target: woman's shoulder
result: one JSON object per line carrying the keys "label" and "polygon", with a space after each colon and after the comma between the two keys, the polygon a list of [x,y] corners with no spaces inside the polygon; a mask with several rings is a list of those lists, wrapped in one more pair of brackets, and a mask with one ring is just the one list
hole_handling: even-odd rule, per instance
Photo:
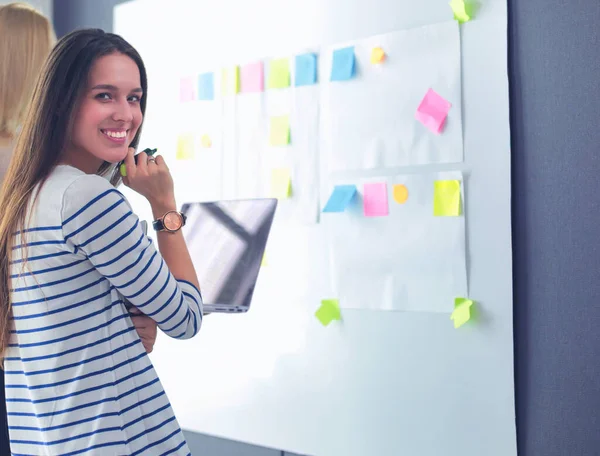
{"label": "woman's shoulder", "polygon": [[74,167],[65,165],[58,165],[52,172],[44,184],[41,189],[41,193],[51,194],[55,196],[61,195],[64,198],[71,198],[80,199],[96,195],[98,191],[114,190],[114,188],[107,179],[101,176],[92,174],[87,174]]}
{"label": "woman's shoulder", "polygon": [[41,187],[37,196],[37,201],[39,209],[46,208],[55,207],[61,211],[68,207],[75,207],[84,205],[95,199],[100,195],[107,192],[113,192],[120,193],[110,183],[107,179],[99,175],[87,174],[71,166],[60,165],[55,168]]}

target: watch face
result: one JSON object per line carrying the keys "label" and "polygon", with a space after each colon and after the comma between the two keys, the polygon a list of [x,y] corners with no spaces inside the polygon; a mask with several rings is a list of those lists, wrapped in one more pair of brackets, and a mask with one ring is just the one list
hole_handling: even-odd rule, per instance
{"label": "watch face", "polygon": [[168,213],[164,216],[163,223],[165,228],[169,231],[176,231],[181,228],[182,222],[181,217],[179,213],[174,211]]}

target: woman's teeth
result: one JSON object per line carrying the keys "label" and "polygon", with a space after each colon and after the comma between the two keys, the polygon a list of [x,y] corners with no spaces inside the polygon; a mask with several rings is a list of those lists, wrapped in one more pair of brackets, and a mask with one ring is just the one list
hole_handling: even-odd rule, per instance
{"label": "woman's teeth", "polygon": [[119,132],[115,132],[103,131],[104,134],[110,137],[115,138],[123,138],[126,136],[127,132],[125,131]]}

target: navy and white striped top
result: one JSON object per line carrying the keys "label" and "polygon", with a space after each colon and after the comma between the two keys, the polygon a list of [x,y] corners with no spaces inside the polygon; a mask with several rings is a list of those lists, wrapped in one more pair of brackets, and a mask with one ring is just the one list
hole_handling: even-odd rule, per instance
{"label": "navy and white striped top", "polygon": [[[124,303],[124,297],[157,322],[160,329],[169,336],[181,339],[193,337],[199,330],[202,320],[202,302],[199,290],[189,282],[175,280],[149,238],[145,235],[126,198],[103,177],[86,174],[73,167],[61,165],[56,168],[42,188],[35,206],[30,206],[31,218],[24,233],[17,234],[11,262],[11,296],[14,328],[4,365],[10,440],[12,455],[189,455],[189,450],[162,386],[132,323]],[[27,243],[26,252],[21,247],[24,237]]]}

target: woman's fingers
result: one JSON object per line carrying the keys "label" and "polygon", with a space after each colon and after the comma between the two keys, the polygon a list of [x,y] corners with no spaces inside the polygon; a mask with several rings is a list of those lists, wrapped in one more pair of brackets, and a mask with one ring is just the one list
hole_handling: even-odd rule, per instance
{"label": "woman's fingers", "polygon": [[[125,164],[127,177],[129,177],[133,175],[135,175],[135,161],[134,156],[135,152],[135,148],[131,147],[130,147],[126,156],[124,162]],[[127,179],[126,186],[128,181]]]}
{"label": "woman's fingers", "polygon": [[162,155],[158,155],[154,158],[156,159],[156,163],[159,167],[163,167],[167,169],[167,170],[169,169]]}

